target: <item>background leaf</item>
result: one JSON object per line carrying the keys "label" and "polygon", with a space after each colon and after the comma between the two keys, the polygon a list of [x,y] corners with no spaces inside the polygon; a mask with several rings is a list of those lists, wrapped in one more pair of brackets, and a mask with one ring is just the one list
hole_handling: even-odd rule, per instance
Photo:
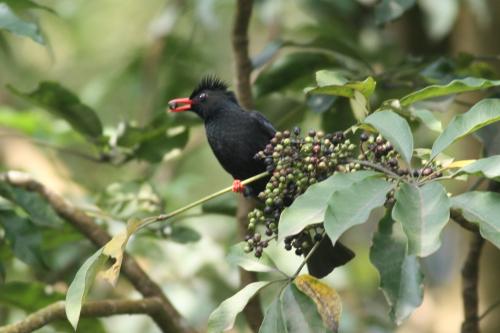
{"label": "background leaf", "polygon": [[390,142],[401,155],[408,165],[410,164],[413,152],[413,136],[410,128],[406,120],[392,111],[386,110],[373,113],[366,118],[364,122],[371,125],[376,128],[379,133]]}
{"label": "background leaf", "polygon": [[500,219],[498,218],[500,213],[500,193],[489,192],[473,191],[471,192],[467,192],[451,198],[452,207],[461,211],[466,219],[471,222],[479,225],[481,235],[488,240],[498,248],[500,248]]}
{"label": "background leaf", "polygon": [[396,202],[392,212],[392,218],[401,223],[408,238],[408,254],[423,257],[430,255],[438,249],[441,245],[440,236],[442,230],[449,220],[450,212],[450,202],[445,189],[439,182],[432,182],[420,187],[403,183],[395,194]]}
{"label": "background leaf", "polygon": [[29,101],[34,104],[43,108],[55,115],[67,121],[75,130],[88,137],[96,139],[102,135],[102,125],[100,120],[94,110],[81,102],[77,96],[67,89],[55,82],[44,81],[39,84],[38,88],[29,93],[24,93],[19,91],[12,86],[8,86],[9,90],[16,95]]}
{"label": "background leaf", "polygon": [[481,128],[499,120],[500,120],[500,99],[483,99],[474,105],[470,110],[463,114],[454,117],[443,132],[433,144],[431,157],[434,157],[455,141]]}
{"label": "background leaf", "polygon": [[277,267],[270,257],[264,252],[261,257],[257,259],[253,253],[244,253],[244,247],[247,242],[241,242],[231,247],[230,251],[227,257],[228,262],[232,264],[237,265],[248,271],[261,272],[274,272],[278,271]]}
{"label": "background leaf", "polygon": [[377,269],[380,277],[380,286],[391,308],[390,313],[391,318],[399,325],[422,303],[423,295],[423,275],[420,270],[420,266],[416,256],[407,254],[407,239],[402,229],[400,224],[394,223],[389,213],[379,223],[378,231],[374,235],[373,240],[373,244],[370,250],[370,260]]}
{"label": "background leaf", "polygon": [[500,155],[495,155],[486,158],[480,159],[461,168],[454,174],[457,175],[463,173],[477,175],[492,179],[498,179],[500,176]]}
{"label": "background leaf", "polygon": [[382,0],[376,5],[375,10],[375,18],[376,24],[383,24],[398,18],[415,5],[416,1],[414,0]]}
{"label": "background leaf", "polygon": [[13,11],[10,6],[3,2],[0,2],[0,28],[21,36],[29,37],[34,41],[40,44],[44,45],[45,41],[43,37],[37,24],[20,19]]}

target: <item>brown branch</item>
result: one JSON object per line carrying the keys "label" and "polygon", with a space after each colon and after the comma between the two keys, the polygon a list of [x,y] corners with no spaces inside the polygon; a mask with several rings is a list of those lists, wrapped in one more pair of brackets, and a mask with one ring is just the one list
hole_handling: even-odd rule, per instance
{"label": "brown branch", "polygon": [[[5,181],[13,186],[25,188],[26,190],[37,192],[43,196],[54,209],[57,214],[71,224],[87,238],[93,242],[98,247],[104,246],[111,238],[109,234],[95,223],[93,218],[89,216],[40,183],[24,173],[16,172],[11,171],[0,175],[0,181]],[[126,255],[122,265],[122,271],[124,275],[139,292],[145,297],[157,297],[161,302],[162,310],[151,317],[162,330],[162,331],[171,333],[173,332],[192,333],[196,332],[189,328],[181,316],[166,297],[159,285],[152,281],[132,257]]]}
{"label": "brown branch", "polygon": [[252,65],[248,49],[248,28],[253,6],[253,0],[238,0],[237,3],[232,34],[232,44],[235,61],[236,83],[236,89],[240,104],[248,110],[253,109],[253,101],[251,91],[250,77],[252,70]]}
{"label": "brown branch", "polygon": [[[152,317],[162,313],[162,302],[159,298],[154,297],[138,300],[105,300],[88,302],[82,306],[81,317],[104,317],[123,314],[146,314]],[[0,327],[0,333],[28,333],[38,329],[57,320],[65,320],[65,301],[60,301],[49,305],[29,315],[22,320],[16,323]]]}
{"label": "brown branch", "polygon": [[470,222],[466,220],[460,211],[456,209],[451,209],[450,211],[450,215],[451,219],[463,228],[467,230],[475,233],[479,233],[479,228],[477,225]]}
{"label": "brown branch", "polygon": [[[248,46],[249,42],[248,35],[248,29],[253,7],[253,0],[238,0],[233,24],[232,37],[232,44],[235,63],[235,72],[236,90],[240,104],[247,110],[251,110],[253,106],[250,78],[252,70],[252,64],[249,55]],[[257,332],[263,319],[263,316],[260,305],[260,298],[258,294],[250,300],[243,313],[250,327]],[[246,234],[247,214],[255,207],[255,203],[240,196],[238,204],[237,215],[238,231],[241,238]],[[244,286],[257,280],[256,273],[246,271],[240,268],[240,284]]]}
{"label": "brown branch", "polygon": [[461,333],[479,333],[478,296],[479,264],[480,255],[484,242],[484,240],[479,233],[475,233],[472,237],[468,254],[462,270],[462,296],[464,304],[464,315],[465,317],[461,329]]}

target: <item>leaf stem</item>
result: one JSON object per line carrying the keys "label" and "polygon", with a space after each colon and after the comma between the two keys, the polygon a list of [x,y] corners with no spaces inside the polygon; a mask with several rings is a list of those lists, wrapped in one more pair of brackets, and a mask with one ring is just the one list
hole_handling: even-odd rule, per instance
{"label": "leaf stem", "polygon": [[[317,241],[306,256],[303,261],[295,272],[290,279],[292,281],[298,276],[301,271],[312,255],[316,250],[321,242],[322,241]],[[325,232],[323,232],[322,235],[323,238],[325,233]]]}
{"label": "leaf stem", "polygon": [[[221,190],[204,197],[187,205],[173,211],[167,214],[163,214],[156,216],[146,218],[141,221],[140,225],[137,230],[145,227],[153,223],[167,220],[188,210],[224,194],[232,191],[232,185]],[[249,178],[241,182],[244,185],[246,185],[269,175],[269,172],[264,172]]]}
{"label": "leaf stem", "polygon": [[349,159],[346,161],[356,163],[382,172],[389,176],[398,180],[402,180],[400,176],[394,172],[386,168],[371,162],[367,161],[353,159]]}

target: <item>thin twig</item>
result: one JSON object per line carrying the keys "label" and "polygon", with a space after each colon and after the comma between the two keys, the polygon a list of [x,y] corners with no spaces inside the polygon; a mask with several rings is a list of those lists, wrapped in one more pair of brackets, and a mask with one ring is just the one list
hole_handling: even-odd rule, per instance
{"label": "thin twig", "polygon": [[[83,305],[81,315],[83,317],[104,317],[123,314],[146,314],[152,316],[161,312],[162,306],[161,299],[154,297],[138,300],[106,300],[89,302]],[[28,333],[38,329],[57,320],[63,320],[66,318],[64,301],[58,301],[47,306],[35,312],[30,314],[22,320],[16,323],[0,327],[0,333]]]}
{"label": "thin twig", "polygon": [[[314,245],[306,256],[303,261],[298,268],[294,274],[292,275],[291,280],[294,280],[300,273],[303,268],[307,263],[310,258],[319,246],[319,245],[321,242],[319,241],[314,244]],[[322,237],[324,234],[323,232]]]}
{"label": "thin twig", "polygon": [[479,233],[479,227],[475,224],[472,223],[465,219],[461,212],[459,210],[455,209],[451,209],[450,212],[450,216],[452,220],[458,224],[463,228],[474,233]]}
{"label": "thin twig", "polygon": [[500,306],[500,299],[499,299],[491,305],[480,315],[478,319],[479,321],[483,319],[497,307]]}
{"label": "thin twig", "polygon": [[380,171],[393,178],[400,180],[402,176],[400,176],[394,172],[380,165],[367,161],[352,159],[351,159],[346,160],[350,163],[357,163],[366,167],[368,167],[378,171]]}

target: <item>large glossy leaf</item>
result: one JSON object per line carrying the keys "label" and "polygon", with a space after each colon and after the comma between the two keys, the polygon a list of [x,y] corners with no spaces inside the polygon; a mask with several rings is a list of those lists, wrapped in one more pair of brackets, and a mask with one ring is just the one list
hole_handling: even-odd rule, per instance
{"label": "large glossy leaf", "polygon": [[401,223],[408,239],[408,254],[423,257],[430,255],[438,249],[441,245],[440,238],[441,231],[449,220],[450,212],[450,202],[445,189],[439,182],[432,182],[420,187],[403,183],[395,195],[396,203],[392,212],[392,218]]}
{"label": "large glossy leaf", "polygon": [[14,211],[0,210],[0,225],[4,228],[6,238],[8,239],[14,255],[27,264],[36,268],[47,268],[41,249],[42,236],[39,229],[28,219],[17,215]]}
{"label": "large glossy leaf", "polygon": [[8,200],[22,208],[28,215],[29,213],[31,219],[36,225],[52,227],[57,226],[61,226],[63,223],[53,209],[39,193],[12,186],[6,182],[0,181],[0,196]]}
{"label": "large glossy leaf", "polygon": [[478,175],[488,178],[493,179],[498,179],[500,176],[500,155],[495,155],[486,158],[480,159],[465,166],[459,169],[456,173],[456,175],[463,173]]}
{"label": "large glossy leaf", "polygon": [[102,254],[104,248],[101,248],[90,257],[84,263],[77,272],[67,291],[65,307],[66,315],[73,328],[76,330],[80,317],[81,308],[86,299],[89,290],[95,279],[96,275],[105,262],[107,257]]}
{"label": "large glossy leaf", "polygon": [[383,179],[371,177],[359,181],[346,188],[337,191],[333,193],[328,202],[328,206],[326,210],[324,223],[325,229],[332,242],[334,244],[344,232],[351,227],[366,222],[372,210],[383,205],[386,199],[386,195],[395,185]]}
{"label": "large glossy leaf", "polygon": [[414,0],[382,0],[376,5],[375,10],[375,18],[376,24],[382,24],[394,20],[398,18],[415,5],[416,1]]}
{"label": "large glossy leaf", "polygon": [[434,157],[441,152],[451,144],[457,140],[483,127],[500,120],[500,99],[484,99],[474,105],[470,110],[463,114],[457,116],[453,118],[444,131],[437,139],[434,143],[432,149],[432,157]]}
{"label": "large glossy leaf", "polygon": [[299,290],[295,284],[289,284],[285,289],[281,295],[282,309],[286,328],[288,333],[311,333],[332,332],[324,324],[313,300]]}
{"label": "large glossy leaf", "polygon": [[297,198],[290,207],[288,207],[282,212],[278,226],[279,230],[278,234],[279,236],[278,241],[283,241],[286,236],[297,234],[307,226],[312,224],[323,223],[326,210],[331,197],[334,192],[340,190],[347,188],[357,182],[367,178],[381,175],[380,173],[372,171],[359,171],[352,173],[337,173],[323,181],[312,185],[306,191],[306,192]]}
{"label": "large glossy leaf", "polygon": [[379,272],[380,278],[380,286],[391,308],[390,313],[392,320],[399,324],[406,318],[422,303],[423,295],[423,275],[420,270],[420,266],[416,256],[407,254],[407,239],[399,223],[394,223],[389,213],[386,216],[380,221],[378,229],[373,238],[373,244],[370,250],[370,259]]}
{"label": "large glossy leaf", "polygon": [[307,274],[305,274],[297,277],[294,282],[298,289],[311,298],[314,302],[325,326],[329,328],[333,332],[337,332],[339,327],[339,323],[342,310],[342,305],[340,297],[336,290],[312,276]]}
{"label": "large glossy leaf", "polygon": [[231,247],[230,251],[227,257],[228,262],[232,264],[237,265],[248,271],[261,272],[274,272],[278,271],[277,267],[270,257],[264,253],[261,258],[256,258],[253,253],[244,253],[244,246],[247,242],[241,242]]}
{"label": "large glossy leaf", "polygon": [[386,110],[373,113],[365,119],[365,123],[369,124],[376,128],[379,133],[387,139],[401,155],[409,165],[411,160],[413,151],[413,137],[409,126],[406,120],[394,112],[392,111]]}
{"label": "large glossy leaf", "polygon": [[43,108],[55,115],[67,121],[75,130],[88,137],[96,139],[102,135],[102,124],[95,111],[86,105],[80,102],[79,98],[66,88],[55,82],[44,81],[40,83],[38,87],[33,91],[28,93],[23,93],[11,86],[8,86],[11,92],[18,96],[27,100],[34,104]]}
{"label": "large glossy leaf", "polygon": [[466,219],[471,222],[479,225],[481,235],[488,240],[498,248],[500,248],[500,193],[489,192],[471,191],[451,198],[452,207],[461,211]]}
{"label": "large glossy leaf", "polygon": [[23,20],[17,16],[9,5],[1,1],[0,6],[0,29],[3,29],[15,34],[31,38],[34,41],[40,44],[45,44],[45,41],[41,33],[38,25],[34,23]]}
{"label": "large glossy leaf", "polygon": [[470,91],[474,91],[489,88],[495,86],[500,86],[500,80],[489,80],[481,78],[468,77],[468,78],[454,80],[445,85],[432,85],[404,96],[401,100],[401,105],[406,106],[418,101],[436,97],[459,93]]}
{"label": "large glossy leaf", "polygon": [[245,307],[252,297],[263,288],[269,285],[273,281],[262,281],[258,282],[254,282],[247,285],[233,296],[227,299],[220,304],[217,309],[214,310],[209,317],[207,332],[212,333],[219,333],[231,329],[234,325],[236,317]]}

